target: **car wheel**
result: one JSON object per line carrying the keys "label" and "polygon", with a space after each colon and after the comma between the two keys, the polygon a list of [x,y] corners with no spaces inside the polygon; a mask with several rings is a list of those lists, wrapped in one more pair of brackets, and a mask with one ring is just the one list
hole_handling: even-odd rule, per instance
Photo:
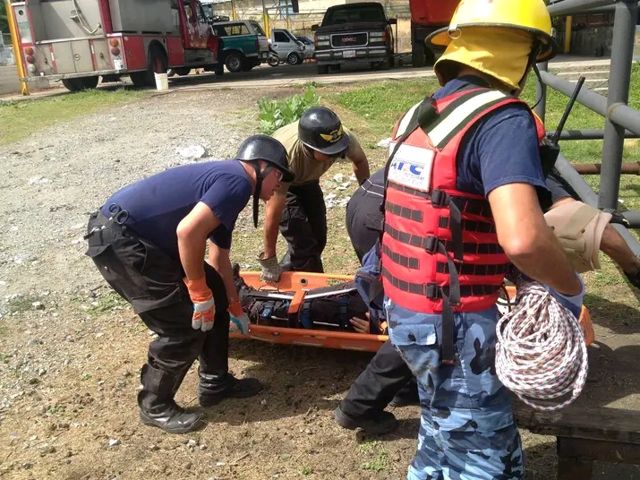
{"label": "car wheel", "polygon": [[231,72],[238,72],[242,71],[245,61],[244,56],[237,53],[232,52],[227,54],[225,58],[225,65],[227,69]]}
{"label": "car wheel", "polygon": [[301,57],[297,54],[293,52],[291,52],[287,57],[287,63],[290,65],[296,65],[302,62],[302,61]]}
{"label": "car wheel", "polygon": [[329,70],[329,66],[327,65],[318,65],[317,68],[317,72],[320,74],[328,74]]}

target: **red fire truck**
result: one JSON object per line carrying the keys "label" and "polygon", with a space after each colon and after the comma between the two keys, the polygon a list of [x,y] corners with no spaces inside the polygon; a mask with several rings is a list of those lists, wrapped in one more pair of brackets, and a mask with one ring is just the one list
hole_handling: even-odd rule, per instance
{"label": "red fire truck", "polygon": [[433,64],[435,57],[435,52],[429,48],[425,46],[424,40],[429,34],[438,29],[448,25],[453,13],[460,0],[409,0],[411,15],[412,62],[414,67],[419,67]]}
{"label": "red fire truck", "polygon": [[191,68],[202,68],[222,75],[223,64],[219,62],[220,39],[213,34],[199,0],[25,0],[11,5],[14,16],[27,79],[42,77],[53,80],[61,79],[66,88],[72,91],[96,87],[100,76],[105,81],[117,80],[121,75],[129,75],[135,86],[150,86],[154,84],[154,73],[165,73],[169,68],[182,75],[187,74]]}

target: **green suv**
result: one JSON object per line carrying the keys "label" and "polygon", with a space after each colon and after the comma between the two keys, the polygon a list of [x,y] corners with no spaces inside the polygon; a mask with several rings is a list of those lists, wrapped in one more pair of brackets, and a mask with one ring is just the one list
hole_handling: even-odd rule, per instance
{"label": "green suv", "polygon": [[269,50],[269,44],[262,28],[256,21],[250,20],[217,22],[212,24],[213,32],[222,39],[222,45],[221,58],[228,71],[232,72],[247,71],[260,64],[267,61]]}

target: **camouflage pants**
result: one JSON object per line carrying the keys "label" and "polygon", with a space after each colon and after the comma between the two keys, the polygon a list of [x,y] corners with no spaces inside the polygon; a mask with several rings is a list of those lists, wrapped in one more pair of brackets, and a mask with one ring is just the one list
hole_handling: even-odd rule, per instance
{"label": "camouflage pants", "polygon": [[496,309],[455,315],[457,363],[453,366],[441,364],[439,339],[441,335],[442,316],[411,312],[386,299],[385,306],[390,326],[389,333],[390,339],[417,378],[421,404],[421,422],[418,438],[418,447],[408,471],[407,480],[503,480],[523,478],[523,462],[520,438],[513,418],[510,395],[495,374]]}

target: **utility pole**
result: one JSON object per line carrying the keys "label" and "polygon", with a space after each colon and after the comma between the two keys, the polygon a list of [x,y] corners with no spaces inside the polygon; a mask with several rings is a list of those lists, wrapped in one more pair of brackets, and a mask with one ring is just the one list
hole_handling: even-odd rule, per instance
{"label": "utility pole", "polygon": [[13,10],[10,0],[5,0],[5,7],[11,38],[12,45],[20,84],[21,94],[24,95],[30,95],[27,79],[27,73],[24,66],[22,49],[20,47],[18,33],[16,29],[17,27]]}
{"label": "utility pole", "polygon": [[267,37],[270,38],[271,34],[270,29],[268,12],[265,4],[265,0],[261,0],[263,13],[263,26]]}

